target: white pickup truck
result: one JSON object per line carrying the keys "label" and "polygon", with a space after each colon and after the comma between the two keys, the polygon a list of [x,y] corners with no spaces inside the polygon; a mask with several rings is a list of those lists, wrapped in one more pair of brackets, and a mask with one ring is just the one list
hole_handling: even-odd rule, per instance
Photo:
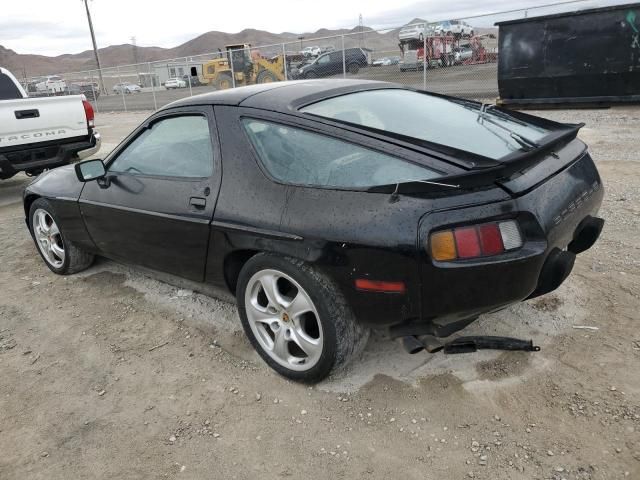
{"label": "white pickup truck", "polygon": [[100,136],[94,127],[94,112],[92,106],[83,95],[29,98],[20,84],[8,70],[0,67],[0,179],[7,179],[22,171],[29,175],[37,175],[44,170],[67,164],[73,160],[85,158],[98,151],[100,147]]}

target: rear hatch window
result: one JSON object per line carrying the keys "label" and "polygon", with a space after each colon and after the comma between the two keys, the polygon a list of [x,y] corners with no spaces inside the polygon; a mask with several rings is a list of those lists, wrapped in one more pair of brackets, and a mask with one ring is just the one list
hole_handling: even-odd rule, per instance
{"label": "rear hatch window", "polygon": [[477,155],[493,160],[498,160],[518,152],[528,151],[549,134],[551,130],[515,117],[506,112],[491,107],[487,108],[476,102],[446,98],[404,89],[379,89],[348,94],[320,101],[302,108],[302,112],[353,124],[433,144],[447,147]]}

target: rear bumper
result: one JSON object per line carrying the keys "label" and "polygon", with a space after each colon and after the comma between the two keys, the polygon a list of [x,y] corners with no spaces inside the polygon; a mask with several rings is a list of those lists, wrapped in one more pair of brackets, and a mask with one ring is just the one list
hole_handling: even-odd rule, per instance
{"label": "rear bumper", "polygon": [[[392,336],[423,335],[447,336],[474,321],[479,315],[499,310],[509,305],[547,293],[558,288],[571,272],[576,256],[591,247],[598,240],[604,221],[596,217],[604,193],[598,173],[590,156],[585,154],[570,166],[527,193],[516,198],[489,204],[433,212],[423,217],[419,231],[420,273],[419,285],[408,283],[406,294],[384,294],[366,293],[366,301],[357,302],[357,316],[371,319],[368,323],[388,327]],[[430,233],[437,229],[460,226],[516,218],[524,240],[523,246],[517,250],[489,257],[438,263],[427,254],[426,243]],[[403,312],[417,312],[413,317],[403,316]]]}
{"label": "rear bumper", "polygon": [[82,150],[77,151],[76,154],[77,158],[81,160],[89,157],[93,155],[99,151],[101,147],[101,134],[98,132],[94,132],[93,137],[93,141],[89,143],[89,147]]}
{"label": "rear bumper", "polygon": [[49,169],[68,164],[75,159],[83,159],[96,153],[101,148],[101,135],[97,132],[93,132],[89,140],[80,141],[58,145],[53,145],[39,146],[37,144],[21,150],[17,150],[0,154],[0,179],[6,179],[11,177],[22,171],[27,172],[39,172],[45,169]]}

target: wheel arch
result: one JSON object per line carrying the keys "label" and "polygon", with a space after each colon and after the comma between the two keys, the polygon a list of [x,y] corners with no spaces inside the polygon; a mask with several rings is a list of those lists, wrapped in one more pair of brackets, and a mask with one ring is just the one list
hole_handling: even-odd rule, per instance
{"label": "wheel arch", "polygon": [[[231,294],[235,296],[237,287],[238,278],[243,267],[250,259],[259,254],[264,254],[290,258],[301,261],[318,268],[317,260],[322,257],[322,251],[306,244],[303,246],[301,243],[297,248],[293,248],[290,242],[283,243],[277,242],[273,242],[269,245],[264,245],[265,248],[245,248],[237,249],[227,253],[224,257],[223,262],[223,275],[226,286]],[[331,273],[322,267],[323,272],[328,275]],[[341,283],[338,278],[333,278],[334,281]]]}
{"label": "wheel arch", "polygon": [[39,194],[30,193],[25,197],[23,203],[25,214],[25,218],[27,225],[30,229],[30,226],[31,228],[29,215],[31,206],[37,199],[42,198]]}
{"label": "wheel arch", "polygon": [[223,264],[224,279],[227,287],[231,294],[235,296],[237,285],[239,275],[242,269],[249,259],[258,254],[263,252],[259,250],[249,249],[242,249],[240,250],[235,250],[227,254],[224,259]]}

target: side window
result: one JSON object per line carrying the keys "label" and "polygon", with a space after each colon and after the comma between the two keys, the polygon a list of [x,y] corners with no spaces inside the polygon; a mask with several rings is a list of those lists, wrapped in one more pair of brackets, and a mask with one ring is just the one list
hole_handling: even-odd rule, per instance
{"label": "side window", "polygon": [[325,55],[318,58],[317,63],[320,65],[329,63],[330,60],[329,55]]}
{"label": "side window", "polygon": [[[334,62],[342,62],[342,52],[334,52],[329,55],[331,61]],[[344,53],[347,54],[348,52],[348,51]]]}
{"label": "side window", "polygon": [[363,188],[415,180],[425,180],[437,177],[439,173],[420,165],[407,162],[398,158],[330,137],[301,129],[265,121],[252,119],[242,119],[243,125],[264,167],[276,180],[289,184],[343,188]]}
{"label": "side window", "polygon": [[22,98],[22,95],[19,90],[10,77],[0,72],[0,100],[17,99]]}
{"label": "side window", "polygon": [[127,173],[138,175],[149,175],[193,178],[208,177],[213,173],[213,155],[207,117],[200,115],[183,115],[160,120],[154,123],[131,142],[108,166],[109,172]]}

